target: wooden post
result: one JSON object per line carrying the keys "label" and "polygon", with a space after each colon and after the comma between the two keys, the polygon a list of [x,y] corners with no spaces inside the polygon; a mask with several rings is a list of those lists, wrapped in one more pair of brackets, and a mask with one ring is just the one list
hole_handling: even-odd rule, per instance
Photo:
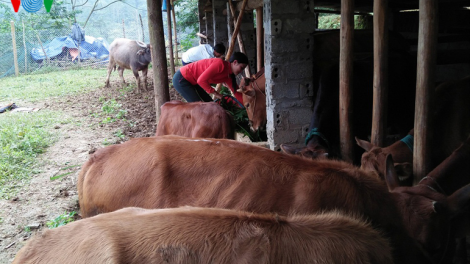
{"label": "wooden post", "polygon": [[340,130],[340,146],[342,159],[349,162],[353,161],[352,115],[351,112],[353,99],[351,91],[353,66],[353,43],[354,21],[353,11],[354,5],[354,0],[342,0],[341,3],[340,52],[340,65],[339,67],[340,71],[339,75],[340,77],[339,92],[340,96],[339,100]]}
{"label": "wooden post", "polygon": [[387,113],[388,79],[388,17],[388,0],[374,0],[374,14],[373,18],[374,58],[373,96],[373,109],[372,120],[371,143],[377,146],[383,146],[385,134],[385,130],[387,123]]}
{"label": "wooden post", "polygon": [[14,59],[15,75],[18,76],[19,74],[19,70],[17,58],[16,38],[15,34],[15,30],[14,21],[12,21],[10,22],[11,26],[12,44]]}
{"label": "wooden post", "polygon": [[[246,51],[244,45],[242,36],[240,32],[240,30],[237,35],[237,38],[240,49],[240,51],[246,54]],[[230,10],[233,18],[235,19],[235,11],[231,0],[229,0]],[[250,68],[248,65],[245,69],[245,75],[248,77],[252,76],[251,75]],[[236,19],[235,21],[234,19],[234,25],[238,24],[237,23]],[[244,12],[244,10],[239,11],[242,12]]]}
{"label": "wooden post", "polygon": [[263,7],[259,7],[257,8],[256,9],[256,26],[257,56],[257,71],[260,71],[263,66],[264,68],[264,37],[263,16]]}
{"label": "wooden post", "polygon": [[431,105],[434,94],[434,86],[435,88],[434,77],[435,72],[438,25],[437,16],[438,18],[438,8],[437,1],[419,0],[419,23],[417,67],[416,100],[415,107],[414,138],[413,167],[414,181],[416,185],[430,170],[430,154],[432,150],[430,147],[430,140],[429,136],[431,132],[430,113]]}
{"label": "wooden post", "polygon": [[23,28],[22,33],[23,31],[23,41],[25,56],[25,73],[27,73],[27,61],[28,55],[27,57],[28,52],[27,54],[27,49],[25,39],[25,29],[24,22],[22,19],[22,24]]}
{"label": "wooden post", "polygon": [[125,33],[125,26],[124,19],[122,19],[122,24],[123,34],[123,38],[126,38]]}
{"label": "wooden post", "polygon": [[168,28],[167,33],[168,31],[169,45],[169,50],[170,62],[171,76],[174,76],[175,72],[174,60],[173,51],[172,37],[171,26],[171,15],[170,8],[171,10],[170,0],[166,0],[167,12],[167,24]]}
{"label": "wooden post", "polygon": [[151,1],[147,1],[148,19],[148,23],[150,39],[153,71],[156,118],[156,123],[158,124],[161,111],[161,106],[166,102],[170,100],[169,91],[168,73],[166,57],[166,51],[164,37],[162,10],[161,11],[162,4],[161,0],[155,0]]}
{"label": "wooden post", "polygon": [[175,1],[171,0],[171,2],[172,10],[171,8],[172,13],[174,29],[175,47],[175,57],[177,61],[179,61],[178,50],[177,32],[177,25],[176,21],[175,12],[173,4],[173,2]]}
{"label": "wooden post", "polygon": [[142,38],[142,42],[146,43],[145,42],[145,34],[143,24],[141,15],[139,13],[140,25],[141,23]]}

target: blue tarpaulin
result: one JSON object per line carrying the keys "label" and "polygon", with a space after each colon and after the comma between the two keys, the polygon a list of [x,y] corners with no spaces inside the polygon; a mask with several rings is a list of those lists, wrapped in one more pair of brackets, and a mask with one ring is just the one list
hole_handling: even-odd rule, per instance
{"label": "blue tarpaulin", "polygon": [[[89,36],[85,36],[85,41],[82,41],[79,46],[71,37],[67,36],[57,37],[47,44],[43,46],[46,54],[49,59],[53,59],[57,57],[69,55],[74,59],[78,54],[78,45],[80,48],[80,59],[85,60],[93,58],[99,60],[107,60],[109,55],[109,45],[106,40],[100,38],[96,38]],[[41,46],[31,49],[31,56],[36,62],[40,62],[46,58],[46,57]]]}

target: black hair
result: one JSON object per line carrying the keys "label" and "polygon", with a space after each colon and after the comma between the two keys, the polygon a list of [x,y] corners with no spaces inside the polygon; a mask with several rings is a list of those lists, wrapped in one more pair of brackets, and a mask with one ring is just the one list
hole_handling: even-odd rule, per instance
{"label": "black hair", "polygon": [[234,52],[232,56],[231,56],[229,61],[232,63],[233,61],[237,60],[238,63],[241,63],[248,64],[248,58],[244,53],[240,52]]}
{"label": "black hair", "polygon": [[225,54],[226,49],[223,43],[217,43],[214,47],[214,51],[215,51],[223,55],[224,54]]}

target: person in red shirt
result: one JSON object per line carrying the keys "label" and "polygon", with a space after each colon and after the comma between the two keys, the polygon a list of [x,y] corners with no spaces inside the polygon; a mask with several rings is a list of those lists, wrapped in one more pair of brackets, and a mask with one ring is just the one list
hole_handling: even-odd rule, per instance
{"label": "person in red shirt", "polygon": [[237,100],[243,104],[242,94],[236,91],[238,88],[236,81],[235,76],[239,74],[244,70],[248,63],[248,58],[244,53],[238,52],[234,52],[229,61],[227,61],[217,58],[206,59],[197,61],[193,63],[184,66],[177,71],[173,78],[173,85],[175,88],[183,97],[188,102],[202,101],[209,102],[213,101],[209,94],[213,95],[215,99],[221,99],[222,95],[213,88],[210,84],[224,83],[232,92]]}

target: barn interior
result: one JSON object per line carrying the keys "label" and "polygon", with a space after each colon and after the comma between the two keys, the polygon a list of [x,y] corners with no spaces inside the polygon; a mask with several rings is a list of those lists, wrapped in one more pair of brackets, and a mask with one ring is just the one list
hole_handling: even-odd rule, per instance
{"label": "barn interior", "polygon": [[[319,71],[331,63],[340,63],[341,83],[347,83],[342,89],[348,89],[352,74],[351,61],[363,58],[374,60],[374,82],[370,81],[370,91],[375,87],[379,90],[396,89],[379,80],[395,80],[402,76],[389,76],[380,70],[396,60],[393,54],[404,53],[412,57],[413,63],[403,63],[402,67],[408,67],[416,78],[416,101],[415,120],[416,145],[419,150],[415,150],[415,164],[422,172],[427,171],[425,153],[429,152],[426,125],[428,121],[427,109],[432,108],[433,87],[442,82],[461,79],[470,74],[470,2],[458,0],[425,1],[411,0],[391,0],[387,1],[359,0],[322,0],[318,1],[246,0],[233,1],[221,0],[199,0],[199,27],[202,35],[201,42],[213,44],[223,42],[227,46],[231,43],[236,19],[241,17],[241,24],[239,34],[242,40],[235,45],[235,50],[241,50],[248,55],[250,62],[244,75],[251,75],[257,72],[261,67],[265,67],[266,81],[267,121],[266,128],[269,147],[280,152],[280,144],[303,145],[308,132],[313,103],[318,87]],[[336,42],[322,42],[318,37],[326,31],[318,27],[318,18],[321,13],[333,13],[341,16],[341,30],[336,30]],[[352,160],[353,135],[348,135],[348,128],[352,125],[351,116],[355,114],[346,111],[340,117],[341,128],[344,142],[341,142],[343,159]],[[385,143],[386,133],[385,114],[383,110],[377,110],[378,114],[371,119],[372,127],[380,127],[371,132],[371,140],[382,147]],[[386,104],[386,96],[378,95],[374,100],[374,109]],[[347,102],[342,108],[348,109],[355,99],[340,97],[340,103]],[[360,17],[363,22],[360,29],[354,27],[354,17]],[[368,31],[369,37],[362,41],[361,34]],[[229,12],[231,5],[235,12]],[[241,16],[239,10],[245,10]]]}

